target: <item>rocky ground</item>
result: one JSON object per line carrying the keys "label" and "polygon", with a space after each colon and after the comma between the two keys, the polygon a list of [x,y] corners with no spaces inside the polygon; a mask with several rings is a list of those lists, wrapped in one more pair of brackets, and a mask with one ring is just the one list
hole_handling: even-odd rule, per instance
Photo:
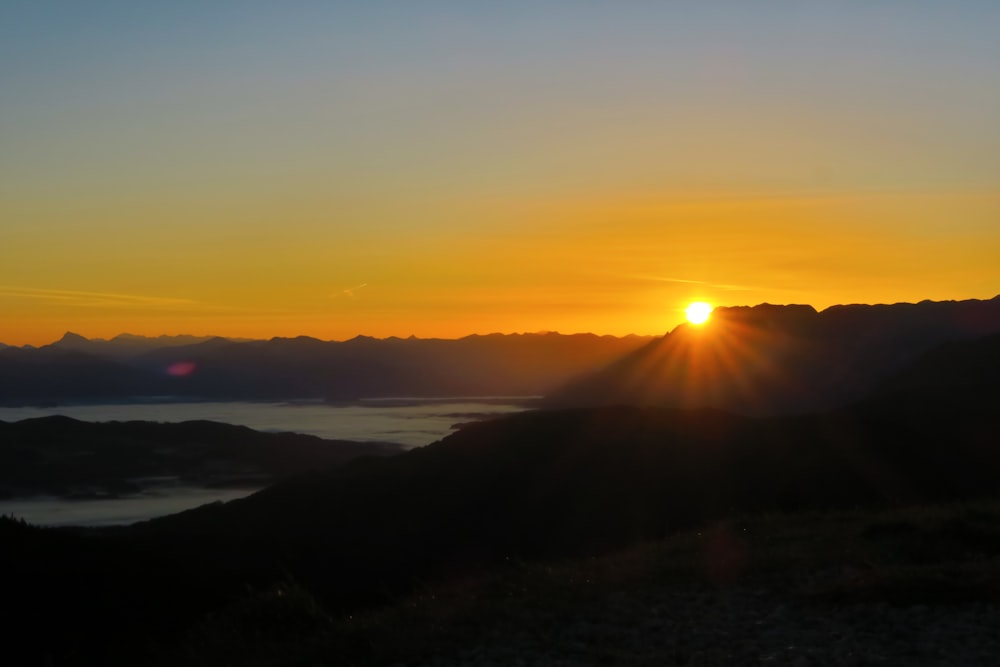
{"label": "rocky ground", "polygon": [[578,617],[552,616],[540,611],[515,632],[498,632],[480,644],[415,663],[427,667],[586,667],[602,665],[662,666],[785,665],[797,667],[823,666],[930,665],[995,666],[1000,660],[1000,605],[973,603],[944,606],[894,606],[884,603],[816,604],[793,600],[770,589],[742,587],[728,590],[657,590],[634,595],[612,594],[603,606],[582,610]]}
{"label": "rocky ground", "polygon": [[186,642],[180,657],[189,665],[235,664],[274,667],[668,667],[776,665],[799,667],[949,666],[994,667],[1000,663],[1000,504],[993,502],[889,510],[769,515],[722,523],[603,556],[544,563],[509,562],[479,576],[426,585],[382,608],[336,615],[297,585],[262,591],[217,615]]}

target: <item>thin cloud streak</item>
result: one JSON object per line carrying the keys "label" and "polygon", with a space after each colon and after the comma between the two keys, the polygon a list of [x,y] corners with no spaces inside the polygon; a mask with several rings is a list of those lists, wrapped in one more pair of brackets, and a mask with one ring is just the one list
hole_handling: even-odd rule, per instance
{"label": "thin cloud streak", "polygon": [[0,286],[0,296],[19,298],[66,302],[73,305],[96,307],[134,307],[138,306],[171,307],[194,306],[198,302],[188,299],[142,295],[71,290],[29,288],[10,286]]}
{"label": "thin cloud streak", "polygon": [[28,288],[13,286],[0,286],[0,299],[6,297],[53,302],[59,306],[89,308],[133,309],[154,308],[191,313],[204,314],[223,313],[229,315],[300,315],[309,311],[300,309],[234,305],[226,305],[201,302],[191,299],[171,297],[159,297],[144,295],[52,289]]}

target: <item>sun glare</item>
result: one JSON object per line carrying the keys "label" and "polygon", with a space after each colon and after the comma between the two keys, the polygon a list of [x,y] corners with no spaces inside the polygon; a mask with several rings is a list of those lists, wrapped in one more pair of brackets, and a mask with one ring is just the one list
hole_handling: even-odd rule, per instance
{"label": "sun glare", "polygon": [[688,321],[696,325],[704,324],[709,318],[713,308],[710,304],[703,302],[693,302],[687,306],[685,311]]}

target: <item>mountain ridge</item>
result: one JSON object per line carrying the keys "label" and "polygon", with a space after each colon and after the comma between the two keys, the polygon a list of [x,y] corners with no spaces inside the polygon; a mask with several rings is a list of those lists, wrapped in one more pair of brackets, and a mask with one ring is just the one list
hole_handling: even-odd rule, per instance
{"label": "mountain ridge", "polygon": [[828,409],[857,400],[874,390],[879,383],[937,345],[951,341],[960,341],[1000,332],[1000,296],[985,300],[834,306],[821,311],[802,305],[777,306],[772,304],[717,308],[706,325],[684,324],[618,360],[547,395],[545,405],[552,407],[577,407],[619,404],[695,407],[706,406],[755,415],[769,415]]}

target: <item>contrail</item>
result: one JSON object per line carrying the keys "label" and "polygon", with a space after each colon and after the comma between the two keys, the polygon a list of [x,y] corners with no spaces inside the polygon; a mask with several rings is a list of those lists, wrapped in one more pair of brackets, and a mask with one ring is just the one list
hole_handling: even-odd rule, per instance
{"label": "contrail", "polygon": [[341,292],[330,295],[330,298],[338,298],[341,294],[346,295],[350,299],[356,298],[355,292],[367,286],[367,283],[363,283],[346,289],[341,290]]}

